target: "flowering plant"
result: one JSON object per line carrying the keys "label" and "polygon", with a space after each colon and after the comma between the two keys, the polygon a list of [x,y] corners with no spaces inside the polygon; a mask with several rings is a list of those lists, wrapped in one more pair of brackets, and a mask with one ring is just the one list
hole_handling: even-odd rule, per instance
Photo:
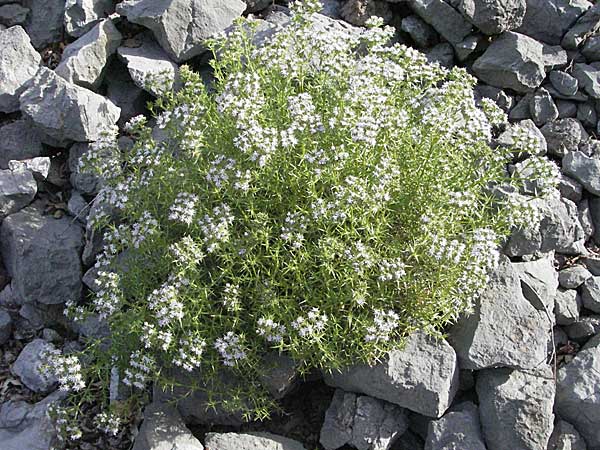
{"label": "flowering plant", "polygon": [[[182,89],[164,94],[154,105],[156,124],[153,130],[142,116],[132,121],[127,128],[137,143],[126,153],[116,152],[115,136],[109,134],[95,145],[86,165],[93,167],[105,182],[100,198],[118,212],[116,222],[109,214],[95,216],[96,226],[105,230],[103,251],[97,256],[98,287],[87,305],[70,305],[78,314],[97,314],[111,326],[109,341],[90,341],[85,353],[95,363],[85,379],[107,380],[115,369],[133,392],[143,392],[151,382],[169,386],[172,369],[201,374],[202,384],[218,390],[218,374],[229,370],[245,383],[222,393],[227,407],[242,409],[248,418],[266,416],[273,403],[261,382],[263,356],[269,352],[284,352],[296,361],[300,369],[334,370],[350,363],[376,361],[417,328],[435,335],[470,307],[497,261],[499,245],[514,226],[528,226],[534,216],[531,199],[552,191],[557,171],[543,158],[512,173],[506,167],[519,155],[533,154],[536,143],[527,135],[510,147],[491,148],[492,134],[506,124],[506,117],[492,101],[474,102],[474,78],[459,68],[449,70],[428,62],[421,53],[390,41],[394,30],[374,20],[367,29],[353,29],[317,15],[319,1],[295,2],[289,22],[275,27],[248,21],[238,23],[229,33],[207,43],[213,54],[214,82],[207,88],[199,75],[182,67]],[[541,191],[526,189],[540,173],[546,177]]]}

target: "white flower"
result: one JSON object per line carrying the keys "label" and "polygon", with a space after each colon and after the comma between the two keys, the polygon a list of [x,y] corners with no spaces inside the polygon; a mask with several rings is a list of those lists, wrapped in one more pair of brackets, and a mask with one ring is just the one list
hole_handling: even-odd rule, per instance
{"label": "white flower", "polygon": [[169,210],[169,214],[168,218],[171,220],[181,222],[188,225],[192,224],[196,213],[196,205],[198,201],[198,197],[197,195],[185,192],[180,192],[177,196],[174,201]]}
{"label": "white flower", "polygon": [[226,366],[234,366],[241,360],[245,359],[247,356],[240,341],[240,337],[231,331],[226,333],[223,337],[216,340],[213,347],[217,350]]}

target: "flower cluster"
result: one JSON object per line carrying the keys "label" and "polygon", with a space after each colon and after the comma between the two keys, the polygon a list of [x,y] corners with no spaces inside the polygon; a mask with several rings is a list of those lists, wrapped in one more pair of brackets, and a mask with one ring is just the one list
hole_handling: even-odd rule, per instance
{"label": "flower cluster", "polygon": [[192,224],[196,211],[196,205],[198,201],[198,197],[197,195],[185,192],[180,192],[175,199],[169,210],[169,220],[178,221],[188,225]]}
{"label": "flower cluster", "polygon": [[399,315],[392,310],[385,311],[377,308],[374,313],[373,325],[367,327],[366,330],[365,340],[368,342],[388,341],[393,331],[396,330],[399,325]]}
{"label": "flower cluster", "polygon": [[234,222],[234,217],[229,206],[224,204],[213,207],[212,215],[207,214],[202,218],[198,222],[203,235],[207,252],[210,253],[214,252],[222,242],[226,242],[229,238],[229,226]]}
{"label": "flower cluster", "polygon": [[225,335],[215,340],[214,347],[218,352],[222,359],[223,364],[227,366],[234,366],[241,360],[245,359],[247,355],[241,342],[241,337],[232,332],[227,332]]}
{"label": "flower cluster", "polygon": [[104,412],[100,412],[96,417],[95,420],[97,428],[104,433],[115,436],[119,433],[120,428],[121,424],[121,419],[116,414]]}
{"label": "flower cluster", "polygon": [[328,315],[323,313],[316,306],[308,312],[306,316],[298,316],[291,324],[292,328],[297,331],[298,335],[303,338],[308,337],[312,337],[324,331],[325,328],[329,319]]}
{"label": "flower cluster", "polygon": [[134,387],[139,389],[143,389],[146,387],[146,383],[151,380],[152,373],[155,367],[155,363],[154,359],[138,350],[130,354],[128,369],[124,370],[124,376],[122,381],[125,385]]}
{"label": "flower cluster", "polygon": [[268,342],[274,343],[278,343],[282,341],[285,335],[286,331],[286,326],[276,322],[271,319],[267,318],[259,318],[257,322],[257,326],[256,333],[264,338]]}
{"label": "flower cluster", "polygon": [[40,373],[47,378],[54,378],[58,381],[60,390],[67,392],[78,391],[82,390],[86,386],[83,377],[81,364],[78,357],[74,355],[63,355],[58,349],[46,349],[41,356],[44,363],[40,367]]}
{"label": "flower cluster", "polygon": [[201,366],[203,353],[206,346],[206,342],[200,338],[196,337],[180,339],[178,351],[173,360],[173,363],[178,366],[189,372],[193,371]]}

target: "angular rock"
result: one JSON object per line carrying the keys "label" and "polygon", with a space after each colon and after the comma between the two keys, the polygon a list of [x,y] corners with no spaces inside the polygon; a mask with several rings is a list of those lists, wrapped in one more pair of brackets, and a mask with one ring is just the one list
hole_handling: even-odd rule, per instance
{"label": "angular rock", "polygon": [[592,194],[600,196],[600,159],[587,157],[582,152],[576,151],[568,152],[563,159],[563,164],[562,171],[582,184],[585,189]]}
{"label": "angular rock", "polygon": [[559,182],[558,187],[561,196],[577,204],[582,198],[583,188],[580,183],[573,179],[561,173]]}
{"label": "angular rock", "polygon": [[565,33],[575,22],[591,5],[587,0],[527,0],[526,12],[522,24],[517,31],[528,35],[537,40],[553,45],[559,45]]}
{"label": "angular rock", "polygon": [[569,62],[568,56],[566,51],[559,46],[555,46],[543,45],[543,57],[545,69],[547,72],[552,70],[565,68]]}
{"label": "angular rock", "polygon": [[59,402],[66,396],[63,392],[57,391],[34,405],[21,401],[10,400],[0,405],[0,440],[3,450],[49,450],[59,444],[54,426],[48,415],[49,406]]}
{"label": "angular rock", "polygon": [[478,50],[484,45],[485,41],[483,36],[479,34],[471,34],[462,41],[460,43],[454,44],[454,48],[456,55],[460,61],[464,61],[471,56],[474,52]]}
{"label": "angular rock", "polygon": [[25,302],[38,302],[46,305],[63,303],[68,300],[75,300],[80,298],[82,287],[80,254],[83,244],[82,240],[83,234],[81,226],[67,217],[56,219],[42,215],[41,211],[33,205],[5,218],[0,228],[1,248],[5,266],[12,278],[13,290]]}
{"label": "angular rock", "polygon": [[18,111],[19,107],[19,97],[25,88],[25,83],[35,75],[41,62],[41,57],[32,46],[29,38],[24,30],[19,26],[15,26],[5,30],[0,30],[0,61],[3,61],[0,65],[0,112],[8,113]]}
{"label": "angular rock", "polygon": [[[503,110],[507,112],[511,109],[514,103],[514,98],[503,90],[492,86],[488,86],[483,84],[479,84],[474,88],[475,94],[475,99],[477,103],[483,98],[488,98],[492,100]],[[531,124],[536,130],[538,135],[542,136],[541,135],[533,123],[532,121]]]}
{"label": "angular rock", "polygon": [[252,13],[254,12],[258,12],[266,8],[273,3],[272,2],[271,0],[244,0],[247,6],[246,12]]}
{"label": "angular rock", "polygon": [[481,369],[491,367],[507,367],[527,369],[534,368],[545,361],[551,323],[545,313],[538,310],[523,296],[518,272],[506,257],[502,257],[500,265],[492,274],[487,287],[476,302],[473,315],[467,317],[463,317],[451,328],[448,339],[456,351],[462,369]]}
{"label": "angular rock", "polygon": [[579,103],[577,107],[577,119],[581,122],[584,127],[588,128],[595,129],[597,124],[597,115],[592,101],[584,103]]}
{"label": "angular rock", "polygon": [[425,450],[450,450],[455,449],[482,450],[486,449],[481,432],[478,408],[476,405],[470,402],[465,402],[458,405],[445,414],[442,418],[430,422],[426,439]]}
{"label": "angular rock", "polygon": [[111,0],[66,0],[64,18],[65,30],[69,35],[77,38],[83,35],[93,28],[99,21],[106,17],[114,11],[114,2]]}
{"label": "angular rock", "polygon": [[570,325],[565,327],[564,329],[570,339],[579,342],[584,342],[596,334],[600,333],[600,316],[586,316],[579,319],[579,320]]}
{"label": "angular rock", "polygon": [[488,450],[524,449],[531,450],[546,450],[548,442],[552,432],[554,419],[553,408],[555,393],[554,379],[550,367],[546,366],[534,373],[519,370],[501,369],[489,369],[478,373],[476,388],[480,404],[480,415],[483,433]]}
{"label": "angular rock", "polygon": [[86,219],[88,214],[90,205],[77,190],[73,190],[69,199],[67,206],[70,215],[74,217],[83,224],[85,225],[87,221]]}
{"label": "angular rock", "polygon": [[268,352],[262,359],[262,363],[265,368],[261,377],[262,384],[267,387],[270,394],[276,399],[281,399],[295,387],[297,381],[298,369],[298,364],[291,358],[284,354],[279,354],[275,352]]}
{"label": "angular rock", "polygon": [[436,63],[445,68],[450,69],[454,66],[454,51],[452,45],[445,43],[440,43],[432,48],[431,50],[426,53],[427,60],[431,63]]}
{"label": "angular rock", "polygon": [[15,3],[0,6],[0,24],[10,27],[21,24],[25,21],[28,13],[29,13],[29,9],[23,7]]}
{"label": "angular rock", "polygon": [[43,179],[45,179],[48,177],[51,166],[51,159],[48,157],[36,157],[31,159],[19,160],[11,160],[8,164],[8,168],[13,171],[22,170],[26,170],[30,171],[33,175]]}
{"label": "angular rock", "polygon": [[594,276],[589,278],[585,281],[581,287],[581,297],[583,306],[591,311],[596,313],[600,313],[600,277]]}
{"label": "angular rock", "polygon": [[589,203],[590,207],[590,211],[595,228],[594,240],[596,244],[600,243],[600,198],[592,198]]}
{"label": "angular rock", "polygon": [[205,450],[202,445],[185,426],[181,417],[175,408],[169,405],[152,403],[145,408],[144,413],[144,419],[134,443],[133,450]]}
{"label": "angular rock", "polygon": [[526,134],[530,136],[536,140],[538,144],[536,153],[534,154],[539,156],[547,154],[547,145],[545,137],[535,125],[533,121],[528,119],[513,123],[496,139],[496,143],[501,146],[510,147],[516,143],[521,135]]}
{"label": "angular rock", "polygon": [[15,170],[0,170],[0,219],[1,219],[20,210],[31,202],[37,193],[37,184],[31,172],[23,168]]}
{"label": "angular rock", "polygon": [[558,369],[557,378],[556,403],[556,411],[559,416],[573,425],[586,441],[589,449],[595,449],[600,447],[600,398],[597,391],[600,381],[600,336],[596,336],[587,343],[571,362]]}
{"label": "angular rock", "polygon": [[65,0],[47,0],[43,1],[35,0],[22,0],[22,5],[30,9],[28,19],[25,24],[25,28],[31,40],[32,44],[36,49],[40,49],[61,40],[63,33],[63,25],[65,6]]}
{"label": "angular rock", "polygon": [[159,2],[152,0],[125,0],[117,6],[116,11],[120,14],[126,16],[129,21],[143,26],[151,30],[159,43],[170,56],[178,62],[187,60],[204,52],[203,42],[208,38],[224,30],[231,25],[234,19],[242,14],[246,8],[246,4],[240,0],[167,0]]}
{"label": "angular rock", "polygon": [[340,388],[346,391],[361,393],[390,402],[430,417],[440,417],[448,408],[458,388],[458,369],[455,352],[447,342],[439,341],[427,336],[424,332],[416,332],[408,338],[406,345],[403,349],[391,351],[383,362],[374,366],[362,365],[351,366],[342,371],[325,374],[325,381],[328,385]]}
{"label": "angular rock", "polygon": [[388,450],[395,440],[406,431],[408,424],[405,410],[395,405],[380,400],[365,396],[360,396],[337,389],[327,410],[320,434],[320,443],[327,450],[334,450],[348,444],[356,449],[367,450]]}
{"label": "angular rock", "polygon": [[392,18],[392,12],[390,6],[386,1],[380,0],[347,0],[343,5],[340,11],[341,17],[347,22],[353,25],[360,26],[364,26],[366,22],[370,17],[375,16],[382,18],[385,23],[389,23]]}
{"label": "angular rock", "polygon": [[0,169],[7,169],[9,161],[26,159],[39,156],[44,151],[40,135],[31,122],[24,120],[18,120],[0,127]]}
{"label": "angular rock", "polygon": [[593,276],[584,266],[580,265],[574,265],[574,266],[566,268],[558,272],[558,278],[560,286],[566,289],[576,289],[585,282],[589,278]]}
{"label": "angular rock", "polygon": [[590,65],[580,63],[576,63],[573,68],[572,75],[577,79],[580,86],[587,94],[596,99],[600,99],[600,70],[597,69]]}
{"label": "angular rock", "polygon": [[569,325],[579,320],[579,313],[581,306],[581,299],[576,290],[572,289],[566,289],[559,288],[554,299],[555,303],[554,311],[557,325]]}
{"label": "angular rock", "polygon": [[4,345],[8,341],[10,337],[12,332],[13,326],[12,320],[10,315],[5,309],[0,309],[0,345]]}
{"label": "angular rock", "polygon": [[536,125],[540,127],[549,122],[556,120],[559,114],[553,99],[545,88],[539,88],[532,97],[529,105],[531,117]]}
{"label": "angular rock", "polygon": [[588,199],[583,199],[578,205],[578,210],[579,220],[581,224],[584,231],[585,240],[587,241],[589,239],[594,235],[595,229],[591,212]]}
{"label": "angular rock", "polygon": [[89,144],[83,143],[75,143],[69,150],[69,155],[68,162],[70,173],[70,181],[73,186],[84,194],[90,195],[94,195],[98,193],[103,184],[103,180],[100,177],[93,173],[82,171],[79,166],[79,163],[82,157],[88,152],[90,148]]}
{"label": "angular rock", "polygon": [[498,34],[518,28],[521,24],[525,15],[526,5],[526,0],[461,0],[459,4],[458,8],[469,21],[485,34],[490,35]]}
{"label": "angular rock", "polygon": [[587,4],[591,6],[576,22],[563,37],[561,44],[565,49],[574,50],[582,44],[588,37],[596,34],[600,29],[600,6],[596,3],[595,5]]}
{"label": "angular rock", "polygon": [[136,86],[145,90],[155,96],[159,96],[163,93],[174,89],[180,85],[178,66],[174,63],[166,52],[149,36],[145,36],[140,47],[118,47],[118,54],[121,59],[126,65],[131,78]]}
{"label": "angular rock", "polygon": [[548,450],[588,450],[585,442],[577,430],[572,425],[567,422],[559,419],[555,426],[549,441]]}
{"label": "angular rock", "polygon": [[511,32],[505,32],[494,40],[482,56],[473,63],[473,70],[478,78],[493,86],[512,89],[518,92],[528,92],[533,90],[541,84],[545,77],[545,68],[542,44],[522,34]]}
{"label": "angular rock", "polygon": [[546,139],[549,154],[561,157],[565,156],[568,152],[577,150],[581,141],[587,137],[587,134],[579,121],[575,119],[568,118],[566,119],[559,119],[546,124],[541,128],[541,132]]}
{"label": "angular rock", "polygon": [[21,111],[29,118],[46,134],[52,138],[62,143],[73,141],[85,142],[98,140],[102,132],[116,123],[119,117],[120,109],[107,99],[91,91],[68,82],[53,72],[45,68],[41,68],[34,78],[29,82],[27,88],[20,96]]}
{"label": "angular rock", "polygon": [[206,435],[205,442],[207,449],[222,450],[251,450],[255,449],[268,450],[305,450],[305,447],[300,443],[291,439],[269,433],[260,433],[250,432],[248,433],[209,433]]}
{"label": "angular rock", "polygon": [[552,313],[554,305],[554,298],[556,294],[558,286],[558,275],[554,267],[554,262],[553,253],[545,257],[532,261],[514,263],[512,264],[520,279],[522,291],[525,298],[538,310]]}
{"label": "angular rock", "polygon": [[106,86],[106,97],[121,109],[118,125],[122,127],[132,118],[136,116],[147,112],[146,106],[148,102],[152,100],[150,94],[136,86],[131,79],[128,70],[120,60],[115,60],[108,66],[108,73],[112,75],[105,80]]}
{"label": "angular rock", "polygon": [[418,47],[425,48],[431,47],[437,43],[438,37],[434,29],[428,24],[416,15],[412,15],[404,18],[402,20],[400,29],[404,32],[410,35],[410,36]]}
{"label": "angular rock", "polygon": [[469,35],[472,30],[472,25],[456,10],[446,2],[442,0],[410,0],[409,5],[413,11],[429,24],[445,39],[453,45],[462,41]]}
{"label": "angular rock", "polygon": [[590,36],[585,42],[585,44],[582,49],[581,52],[588,62],[599,61],[600,59],[600,36]]}
{"label": "angular rock", "polygon": [[24,347],[12,367],[12,372],[21,379],[24,385],[34,392],[48,392],[54,387],[57,381],[55,377],[51,375],[46,375],[41,372],[44,362],[43,356],[44,352],[55,350],[53,345],[41,339],[35,339]]}
{"label": "angular rock", "polygon": [[586,252],[584,245],[584,232],[579,220],[577,206],[569,200],[558,196],[552,196],[545,199],[536,199],[532,201],[538,208],[542,218],[539,227],[532,229],[517,229],[512,234],[504,248],[505,253],[512,257],[529,255],[539,252],[543,253],[555,250],[560,253],[578,255]]}
{"label": "angular rock", "polygon": [[63,53],[61,62],[55,70],[56,73],[70,82],[92,90],[97,90],[102,81],[109,58],[116,50],[120,44],[122,37],[121,33],[115,27],[111,20],[103,20],[95,26],[88,32],[66,47]]}
{"label": "angular rock", "polygon": [[549,73],[549,79],[555,89],[562,94],[567,96],[571,96],[576,94],[578,89],[578,80],[566,72],[557,70],[554,70]]}

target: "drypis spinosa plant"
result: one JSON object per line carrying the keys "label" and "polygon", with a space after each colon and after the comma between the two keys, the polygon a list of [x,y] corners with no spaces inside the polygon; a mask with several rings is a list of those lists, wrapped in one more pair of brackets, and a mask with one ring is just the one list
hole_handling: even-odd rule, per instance
{"label": "drypis spinosa plant", "polygon": [[[70,304],[69,312],[79,318],[93,313],[110,325],[110,339],[90,341],[84,353],[90,364],[83,369],[87,385],[71,397],[72,412],[94,393],[108,406],[108,380],[115,371],[137,399],[153,383],[168,387],[182,382],[177,373],[189,374],[184,389],[205,389],[211,405],[245,412],[247,418],[264,418],[274,404],[261,380],[268,368],[262,363],[266,354],[277,351],[291,356],[302,369],[334,370],[350,363],[375,361],[417,329],[436,334],[470,308],[499,258],[498,247],[514,227],[535,226],[534,198],[555,193],[556,169],[542,157],[509,172],[518,155],[535,154],[535,137],[518,135],[512,147],[490,148],[493,133],[505,125],[506,117],[493,102],[484,100],[478,108],[472,95],[475,79],[459,68],[449,70],[428,62],[421,53],[390,41],[394,31],[373,19],[369,29],[351,29],[317,15],[319,1],[295,2],[288,24],[268,30],[252,21],[241,21],[226,35],[210,41],[215,82],[207,88],[198,74],[182,67],[182,89],[164,94],[153,106],[157,124],[152,130],[144,117],[135,118],[127,126],[136,143],[130,151],[118,152],[114,132],[95,144],[83,164],[101,175],[105,183],[99,198],[112,213],[94,215],[97,229],[104,229],[103,248],[97,259],[97,288],[87,305]],[[120,424],[114,407],[97,421],[112,432]],[[223,373],[231,377],[239,382],[223,382]]]}

